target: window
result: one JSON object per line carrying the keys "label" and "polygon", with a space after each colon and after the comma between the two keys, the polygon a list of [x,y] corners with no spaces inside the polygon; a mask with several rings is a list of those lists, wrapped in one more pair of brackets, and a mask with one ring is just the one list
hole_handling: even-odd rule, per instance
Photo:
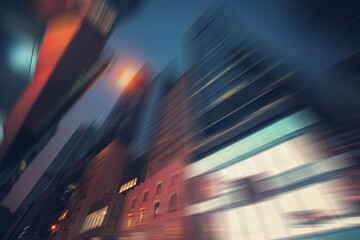
{"label": "window", "polygon": [[122,185],[119,191],[119,193],[121,193],[131,188],[132,187],[136,186],[137,180],[137,178],[133,179],[130,181]]}
{"label": "window", "polygon": [[136,204],[137,197],[136,199],[135,197],[132,201],[131,208],[135,208]]}
{"label": "window", "polygon": [[144,222],[144,218],[146,210],[145,212],[145,210],[141,210],[139,220],[139,224],[143,224]]}
{"label": "window", "polygon": [[170,201],[170,205],[169,210],[171,211],[175,211],[177,207],[177,194],[173,194],[172,196],[171,194]]}
{"label": "window", "polygon": [[133,216],[131,215],[129,216],[128,217],[127,227],[128,229],[131,228],[132,224]]}
{"label": "window", "polygon": [[174,174],[173,176],[172,174],[172,185],[176,185],[178,182],[178,174]]}
{"label": "window", "polygon": [[58,221],[60,221],[64,220],[68,213],[68,210],[65,211],[59,216]]}
{"label": "window", "polygon": [[155,203],[154,208],[154,217],[158,216],[160,212],[160,202],[156,202],[158,203]]}
{"label": "window", "polygon": [[98,227],[102,226],[105,216],[107,212],[108,207],[107,206],[103,208],[92,213],[87,216],[81,230],[81,233],[91,230]]}
{"label": "window", "polygon": [[156,194],[161,194],[162,187],[162,183],[158,183],[160,184],[157,184],[157,187]]}
{"label": "window", "polygon": [[147,202],[148,198],[148,193],[149,193],[147,190],[145,193],[144,191],[143,202]]}

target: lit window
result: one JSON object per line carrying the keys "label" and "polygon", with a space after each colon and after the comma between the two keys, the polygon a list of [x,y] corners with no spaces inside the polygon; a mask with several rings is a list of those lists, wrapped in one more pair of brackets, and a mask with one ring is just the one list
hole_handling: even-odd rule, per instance
{"label": "lit window", "polygon": [[144,222],[144,218],[146,210],[145,212],[145,210],[141,210],[139,220],[139,224],[143,224]]}
{"label": "lit window", "polygon": [[137,178],[133,179],[122,185],[119,191],[119,193],[121,193],[127,190],[136,185],[137,181]]}
{"label": "lit window", "polygon": [[84,222],[83,226],[81,230],[81,233],[91,230],[98,227],[102,226],[104,220],[107,212],[108,207],[107,206],[103,208],[92,213],[87,216]]}
{"label": "lit window", "polygon": [[19,172],[23,172],[25,170],[27,166],[27,161],[26,160],[22,160],[19,167]]}
{"label": "lit window", "polygon": [[158,203],[155,203],[154,208],[154,217],[158,216],[160,212],[160,202],[156,202]]}
{"label": "lit window", "polygon": [[137,197],[136,199],[135,197],[132,201],[131,208],[135,208],[136,204]]}
{"label": "lit window", "polygon": [[66,211],[62,213],[58,219],[58,221],[63,221],[61,220],[65,219],[66,215],[67,217],[68,210],[66,210]]}
{"label": "lit window", "polygon": [[129,216],[128,217],[127,227],[128,229],[131,228],[132,224],[133,216],[131,215]]}
{"label": "lit window", "polygon": [[161,194],[162,187],[162,183],[158,183],[160,184],[157,184],[157,187],[156,194]]}
{"label": "lit window", "polygon": [[173,194],[172,196],[171,194],[170,201],[170,205],[169,210],[172,211],[176,210],[177,206],[177,194]]}
{"label": "lit window", "polygon": [[144,194],[143,198],[143,202],[147,202],[148,198],[148,193],[149,193],[147,190]]}

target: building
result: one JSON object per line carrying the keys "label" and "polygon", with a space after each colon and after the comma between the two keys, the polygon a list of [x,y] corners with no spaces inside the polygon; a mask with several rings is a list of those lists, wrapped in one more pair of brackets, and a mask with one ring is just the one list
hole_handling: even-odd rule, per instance
{"label": "building", "polygon": [[127,170],[124,174],[120,182],[120,186],[124,186],[135,179],[136,179],[136,183],[131,186],[132,187],[123,188],[121,192],[124,193],[129,189],[139,184],[145,180],[147,167],[150,155],[151,146],[152,146],[156,130],[157,123],[159,119],[159,114],[163,97],[169,92],[175,81],[175,66],[171,63],[159,74],[152,80],[148,87],[144,101],[144,103],[140,111],[139,120],[134,132],[134,138],[129,147],[130,154],[130,158],[126,168]]}
{"label": "building", "polygon": [[9,210],[9,209],[2,206],[0,206],[0,222],[1,220],[0,232],[1,236],[4,236],[9,228],[13,222],[13,219],[12,214]]}
{"label": "building", "polygon": [[0,2],[1,14],[2,18],[0,22],[0,26],[1,38],[0,42],[1,48],[0,87],[0,111],[7,115],[32,79],[37,59],[37,55],[40,44],[45,28],[45,23],[41,21],[36,16],[30,9],[25,7],[24,1],[15,2],[7,0]]}
{"label": "building", "polygon": [[129,144],[133,141],[136,128],[139,121],[139,117],[142,106],[147,90],[148,70],[146,66],[143,66],[130,81],[129,83],[122,92],[121,95],[115,104],[100,130],[99,141],[107,144],[111,141],[120,136],[125,143]]}
{"label": "building", "polygon": [[[53,239],[86,239],[90,237],[94,234],[102,236],[109,234],[111,235],[117,223],[118,216],[110,216],[109,211],[121,205],[122,196],[116,195],[119,179],[123,173],[127,159],[127,152],[126,145],[118,139],[115,139],[91,160],[76,186],[76,190],[66,205],[64,212],[68,216],[61,221],[54,230]],[[109,222],[108,218],[115,218],[113,222]],[[92,224],[96,220],[96,224]]]}
{"label": "building", "polygon": [[[31,233],[36,236],[38,230],[46,234],[47,226],[43,229],[39,229],[34,226],[42,226],[41,222],[45,220],[55,223],[60,213],[55,211],[62,211],[61,206],[63,203],[59,204],[59,199],[65,200],[70,197],[69,193],[72,193],[73,189],[68,186],[75,186],[76,179],[69,179],[67,173],[71,168],[78,167],[79,160],[82,160],[89,149],[94,143],[98,132],[98,119],[89,126],[85,124],[79,126],[60,151],[32,189],[14,213],[14,218],[15,222],[7,235],[10,240],[12,235],[15,239],[22,233],[22,237],[24,237]],[[42,199],[44,199],[46,204],[51,203],[57,199],[57,207],[49,206],[51,208],[52,214],[47,216],[46,215],[50,209],[47,209]],[[36,224],[32,221],[37,218]],[[24,228],[27,228],[24,234]]]}
{"label": "building", "polygon": [[140,111],[143,104],[147,88],[146,70],[143,67],[133,78],[124,90],[107,118],[100,129],[95,143],[86,154],[86,157],[82,160],[86,165],[85,170],[80,173],[76,171],[72,174],[80,176],[74,193],[67,202],[63,211],[68,217],[62,219],[57,223],[52,235],[52,239],[88,239],[93,237],[106,238],[114,236],[120,215],[120,211],[124,196],[118,193],[118,189],[119,183],[122,178],[129,160],[129,148],[134,138],[134,132],[138,124],[139,120]]}
{"label": "building", "polygon": [[83,159],[85,154],[94,143],[96,134],[98,133],[98,119],[89,126],[85,124],[80,125],[73,134],[48,167],[27,196],[21,204],[16,211],[19,212],[24,212],[29,205],[44,191],[50,186],[54,186],[58,184],[62,179],[68,169],[79,161]]}
{"label": "building", "polygon": [[161,103],[153,142],[151,146],[149,161],[145,180],[139,184],[139,179],[135,178],[121,185],[119,191],[122,194],[126,194],[122,210],[121,221],[118,228],[120,239],[126,239],[130,238],[139,239],[184,239],[183,224],[183,208],[186,202],[185,181],[183,181],[183,168],[189,160],[188,152],[189,144],[189,131],[187,83],[186,75],[179,80],[164,98]]}
{"label": "building", "polygon": [[[32,83],[26,89],[9,114],[6,120],[4,141],[0,148],[0,166],[1,170],[0,199],[4,198],[26,167],[46,144],[54,133],[62,117],[98,78],[101,73],[106,69],[112,57],[105,56],[99,57],[102,49],[116,21],[124,16],[118,16],[118,11],[109,1],[94,1],[88,6],[87,11],[70,11],[53,16],[49,22],[44,39],[39,50],[39,55]],[[130,3],[128,9],[121,9],[128,14],[132,12],[136,6]],[[93,41],[88,41],[89,37]]]}
{"label": "building", "polygon": [[194,63],[189,80],[191,88],[190,104],[192,108],[193,136],[193,145],[191,151],[193,162],[186,167],[185,176],[191,187],[188,194],[192,197],[189,206],[185,209],[188,239],[305,239],[329,238],[341,234],[349,237],[356,236],[358,229],[353,227],[350,216],[355,206],[349,207],[349,202],[331,191],[349,180],[341,177],[350,168],[354,167],[354,162],[350,161],[352,153],[329,155],[330,147],[322,141],[327,132],[326,124],[307,99],[306,85],[302,79],[306,76],[295,66],[260,39],[245,32],[242,39],[232,34],[236,26],[231,15],[232,11],[227,11],[223,4],[216,8],[212,8],[198,19],[190,28],[186,39],[187,48]]}
{"label": "building", "polygon": [[169,64],[153,79],[149,85],[141,112],[139,117],[140,121],[138,126],[135,131],[134,136],[134,140],[131,149],[135,158],[146,154],[150,149],[154,134],[156,123],[158,119],[158,114],[160,107],[160,103],[162,99],[169,91],[173,85],[176,79],[176,75],[175,68],[174,64]]}

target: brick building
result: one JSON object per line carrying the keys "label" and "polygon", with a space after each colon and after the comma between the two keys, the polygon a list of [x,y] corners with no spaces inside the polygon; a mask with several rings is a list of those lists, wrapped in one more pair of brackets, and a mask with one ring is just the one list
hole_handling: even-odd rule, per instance
{"label": "brick building", "polygon": [[162,101],[160,113],[154,140],[150,155],[145,181],[127,192],[123,208],[119,229],[120,240],[130,237],[134,239],[183,239],[183,208],[186,202],[185,183],[182,170],[189,159],[188,151],[189,147],[189,129],[187,97],[186,74],[174,86]]}

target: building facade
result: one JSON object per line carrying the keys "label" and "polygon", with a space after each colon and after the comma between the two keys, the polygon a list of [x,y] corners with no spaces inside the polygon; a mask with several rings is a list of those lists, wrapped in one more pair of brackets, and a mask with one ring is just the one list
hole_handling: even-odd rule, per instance
{"label": "building facade", "polygon": [[80,180],[76,185],[76,190],[67,203],[64,211],[68,217],[59,222],[53,232],[53,239],[89,239],[96,237],[106,239],[114,235],[120,216],[120,208],[122,204],[124,196],[118,193],[118,187],[126,169],[129,159],[129,149],[134,137],[134,133],[139,121],[140,110],[143,105],[147,88],[146,81],[146,73],[145,68],[142,68],[126,87],[107,118],[100,129],[94,144],[87,153],[83,160],[86,165],[85,171],[81,172]]}
{"label": "building facade", "polygon": [[242,39],[233,36],[234,25],[225,19],[232,18],[226,10],[221,6],[202,15],[190,29],[187,45],[193,56],[194,64],[191,80],[191,91],[192,121],[194,125],[192,154],[193,162],[186,167],[186,178],[193,187],[189,189],[192,203],[185,210],[191,234],[187,239],[313,239],[330,237],[340,233],[350,237],[356,236],[358,230],[350,223],[355,219],[351,216],[354,206],[349,208],[348,201],[331,191],[348,181],[343,175],[349,168],[353,168],[352,153],[329,155],[329,147],[321,138],[327,131],[323,121],[306,97],[303,72],[254,36]]}
{"label": "building facade", "polygon": [[[4,141],[0,148],[1,183],[0,190],[0,198],[3,199],[7,194],[24,169],[46,144],[56,130],[58,124],[63,116],[70,108],[102,74],[110,62],[111,56],[100,56],[101,51],[119,16],[116,7],[107,1],[91,1],[86,11],[69,11],[53,16],[49,22],[46,32],[39,50],[38,58],[32,83],[26,89],[8,115],[5,127]],[[131,3],[124,13],[130,14],[134,9]],[[8,175],[13,172],[17,174]],[[89,37],[93,40],[88,41]]]}
{"label": "building facade", "polygon": [[151,147],[149,160],[145,181],[136,186],[137,178],[120,186],[119,192],[126,195],[123,207],[120,224],[118,228],[120,239],[132,238],[137,239],[184,239],[183,224],[183,210],[186,200],[185,182],[182,170],[189,160],[188,152],[189,146],[189,131],[187,81],[185,76],[178,81],[162,101],[158,119],[156,126],[156,132],[153,143]]}

